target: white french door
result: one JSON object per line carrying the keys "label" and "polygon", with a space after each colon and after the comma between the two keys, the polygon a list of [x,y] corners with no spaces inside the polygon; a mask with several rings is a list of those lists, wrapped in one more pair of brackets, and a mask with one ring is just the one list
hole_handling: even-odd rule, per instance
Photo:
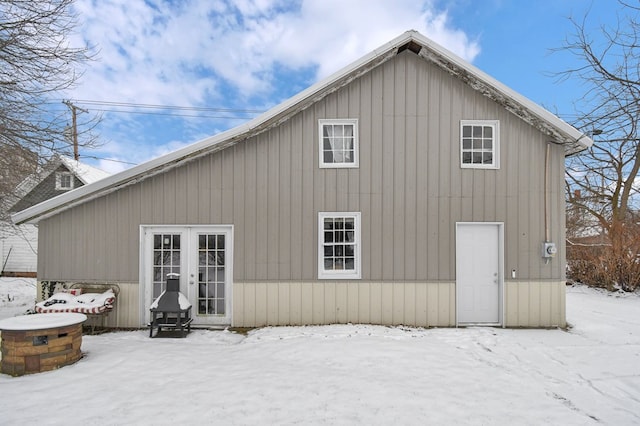
{"label": "white french door", "polygon": [[193,325],[231,325],[232,254],[233,230],[231,226],[141,226],[142,247],[141,290],[143,321],[145,325],[149,320],[149,306],[164,290],[168,273],[180,273],[180,290],[189,300],[192,306]]}

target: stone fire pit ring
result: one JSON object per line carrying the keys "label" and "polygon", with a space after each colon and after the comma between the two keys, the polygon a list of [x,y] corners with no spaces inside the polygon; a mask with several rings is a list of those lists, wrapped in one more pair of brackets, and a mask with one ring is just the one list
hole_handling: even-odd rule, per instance
{"label": "stone fire pit ring", "polygon": [[2,361],[0,371],[5,374],[17,376],[53,370],[77,362],[82,356],[81,352],[82,334],[82,323],[87,320],[87,316],[79,313],[49,313],[20,316],[0,320]]}

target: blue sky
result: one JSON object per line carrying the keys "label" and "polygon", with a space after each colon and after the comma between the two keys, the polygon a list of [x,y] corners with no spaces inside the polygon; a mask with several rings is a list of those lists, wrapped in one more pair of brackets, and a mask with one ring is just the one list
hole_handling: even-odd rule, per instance
{"label": "blue sky", "polygon": [[93,113],[102,112],[103,119],[96,130],[103,144],[99,149],[80,151],[84,161],[111,172],[117,172],[240,124],[277,104],[410,29],[418,30],[510,87],[570,121],[574,110],[572,103],[580,98],[583,89],[577,81],[558,82],[549,75],[575,65],[575,59],[565,52],[551,54],[574,30],[569,17],[581,21],[588,12],[587,26],[596,38],[600,25],[615,25],[620,8],[615,0],[301,0],[294,1],[275,0],[75,0],[80,25],[73,44],[87,43],[97,48],[96,60],[88,64],[78,86],[63,96]]}

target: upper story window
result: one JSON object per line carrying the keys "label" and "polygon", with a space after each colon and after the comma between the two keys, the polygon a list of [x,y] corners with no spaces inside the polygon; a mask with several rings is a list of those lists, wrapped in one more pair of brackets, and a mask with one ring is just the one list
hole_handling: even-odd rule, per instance
{"label": "upper story window", "polygon": [[461,120],[461,168],[474,168],[497,169],[500,167],[499,162],[499,121],[495,120]]}
{"label": "upper story window", "polygon": [[360,212],[351,212],[347,213],[339,212],[333,213],[319,212],[318,235],[319,242],[318,253],[318,279],[361,279],[361,257]]}
{"label": "upper story window", "polygon": [[324,168],[358,168],[358,121],[355,119],[337,119],[335,120],[319,120],[319,167]]}
{"label": "upper story window", "polygon": [[56,190],[70,190],[74,188],[74,183],[73,174],[68,172],[56,172]]}

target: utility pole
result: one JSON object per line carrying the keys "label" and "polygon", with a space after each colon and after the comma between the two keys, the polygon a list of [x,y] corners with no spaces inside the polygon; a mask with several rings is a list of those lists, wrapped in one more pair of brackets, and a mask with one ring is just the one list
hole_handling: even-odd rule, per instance
{"label": "utility pole", "polygon": [[88,113],[88,110],[75,106],[72,102],[68,100],[64,100],[63,103],[69,107],[71,111],[72,115],[72,140],[74,151],[74,160],[79,161],[78,143],[77,120],[77,111]]}

